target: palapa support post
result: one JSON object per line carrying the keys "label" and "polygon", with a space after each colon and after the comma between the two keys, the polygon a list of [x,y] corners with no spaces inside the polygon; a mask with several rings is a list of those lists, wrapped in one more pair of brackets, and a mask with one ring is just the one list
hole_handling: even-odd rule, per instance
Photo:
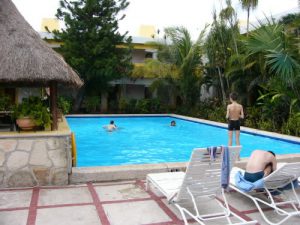
{"label": "palapa support post", "polygon": [[53,81],[50,84],[50,109],[52,117],[51,130],[57,130],[58,128],[57,108],[57,82]]}

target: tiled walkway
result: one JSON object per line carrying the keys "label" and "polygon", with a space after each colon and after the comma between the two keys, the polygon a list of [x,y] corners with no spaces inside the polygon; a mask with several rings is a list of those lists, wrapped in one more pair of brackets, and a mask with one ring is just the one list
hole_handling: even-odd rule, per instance
{"label": "tiled walkway", "polygon": [[[146,191],[144,181],[136,181],[105,183],[89,183],[82,185],[58,187],[39,187],[19,189],[6,189],[0,190],[0,225],[182,225],[183,223],[175,207],[168,204],[165,198],[160,195],[156,190]],[[247,220],[256,219],[261,225],[265,224],[255,207],[249,200],[244,198],[237,193],[229,193],[227,195],[232,211]],[[300,224],[300,217],[290,219],[285,225],[293,225]],[[222,220],[208,223],[209,224],[226,224],[226,221]],[[277,219],[273,211],[267,210],[268,215],[274,214],[275,221]],[[204,203],[206,208],[214,208],[208,203]],[[189,224],[196,224],[191,219]]]}

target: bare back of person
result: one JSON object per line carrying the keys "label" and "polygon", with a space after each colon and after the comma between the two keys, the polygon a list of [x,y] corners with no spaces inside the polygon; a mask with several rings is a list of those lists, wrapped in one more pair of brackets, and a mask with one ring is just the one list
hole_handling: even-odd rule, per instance
{"label": "bare back of person", "polygon": [[111,124],[107,125],[107,131],[111,131],[109,132],[116,130],[116,126],[114,124]]}
{"label": "bare back of person", "polygon": [[254,150],[251,155],[248,161],[246,168],[246,172],[251,173],[255,173],[259,172],[264,171],[269,164],[272,163],[272,170],[275,170],[277,165],[275,156],[271,153],[267,151],[261,150]]}
{"label": "bare back of person", "polygon": [[229,134],[228,145],[231,146],[232,144],[232,142],[233,130],[235,133],[236,140],[235,138],[236,145],[240,145],[240,119],[243,119],[244,117],[243,109],[242,105],[237,103],[236,100],[237,97],[235,93],[231,93],[233,94],[230,94],[230,98],[231,104],[227,105],[226,119],[228,119],[228,136]]}
{"label": "bare back of person", "polygon": [[241,105],[236,102],[234,102],[229,105],[228,106],[228,119],[231,120],[239,120],[242,116],[243,118],[243,109],[242,105]]}

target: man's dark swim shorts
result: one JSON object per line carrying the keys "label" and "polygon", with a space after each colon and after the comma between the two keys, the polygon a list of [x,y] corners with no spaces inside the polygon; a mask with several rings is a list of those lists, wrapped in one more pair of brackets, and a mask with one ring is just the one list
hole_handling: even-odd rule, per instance
{"label": "man's dark swim shorts", "polygon": [[238,120],[229,120],[228,126],[228,130],[232,131],[233,130],[240,130],[240,121]]}
{"label": "man's dark swim shorts", "polygon": [[244,177],[244,179],[250,182],[252,182],[252,183],[257,181],[258,180],[262,179],[264,176],[264,171],[258,171],[260,172],[252,173],[245,172]]}

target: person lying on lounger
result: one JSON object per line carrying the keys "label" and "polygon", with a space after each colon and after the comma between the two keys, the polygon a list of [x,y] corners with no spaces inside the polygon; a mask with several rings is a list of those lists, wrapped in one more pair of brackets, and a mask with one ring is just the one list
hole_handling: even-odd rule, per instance
{"label": "person lying on lounger", "polygon": [[244,175],[244,179],[252,183],[266,176],[267,176],[275,170],[276,170],[277,166],[276,155],[272,151],[258,150],[254,150],[251,155],[248,161],[246,166],[246,170]]}

